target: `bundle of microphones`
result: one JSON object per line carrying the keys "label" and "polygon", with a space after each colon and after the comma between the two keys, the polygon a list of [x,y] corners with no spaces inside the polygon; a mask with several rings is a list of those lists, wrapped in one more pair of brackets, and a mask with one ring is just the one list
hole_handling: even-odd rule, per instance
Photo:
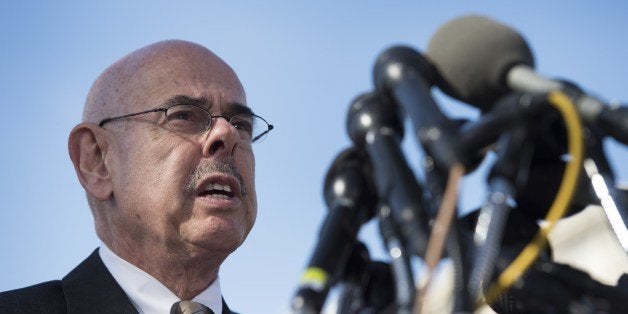
{"label": "bundle of microphones", "polygon": [[[406,46],[394,46],[379,54],[373,70],[374,90],[359,96],[350,104],[346,128],[353,144],[339,154],[328,171],[324,184],[324,195],[329,211],[321,228],[318,241],[291,304],[292,313],[320,313],[325,305],[330,289],[341,282],[343,287],[336,306],[338,313],[418,313],[426,309],[433,270],[445,257],[452,263],[454,276],[450,312],[470,313],[485,305],[500,313],[618,313],[628,309],[628,279],[625,274],[614,287],[600,283],[581,270],[552,261],[546,235],[556,221],[591,204],[602,207],[615,239],[626,255],[628,251],[627,215],[625,195],[615,187],[614,176],[603,150],[603,139],[609,137],[628,145],[628,107],[612,106],[586,93],[571,82],[543,77],[535,73],[532,53],[522,36],[507,26],[482,16],[465,16],[446,23],[434,35],[425,54]],[[487,176],[487,201],[476,211],[460,217],[456,213],[457,184],[461,177],[475,170],[490,150],[495,157]],[[435,87],[452,97],[480,109],[482,114],[476,121],[453,120],[444,114],[432,96]],[[357,237],[360,227],[371,219],[377,219],[382,239],[389,255],[388,261],[372,261],[367,248]],[[424,156],[418,163],[423,167],[424,178],[418,181],[401,147],[405,116],[409,117]],[[413,259],[420,259],[424,268],[417,277]]]}

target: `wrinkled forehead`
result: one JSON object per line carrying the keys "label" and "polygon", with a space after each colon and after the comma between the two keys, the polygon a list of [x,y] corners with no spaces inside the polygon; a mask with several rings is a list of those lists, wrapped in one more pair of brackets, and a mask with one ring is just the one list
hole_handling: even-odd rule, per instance
{"label": "wrinkled forehead", "polygon": [[[198,99],[204,99],[216,110],[222,110],[223,106],[234,103],[246,105],[246,99],[244,90],[236,74],[223,60],[206,48],[196,44],[180,41],[168,41],[151,45],[134,52],[121,59],[104,72],[95,83],[90,92],[85,110],[87,120],[102,119],[106,116],[126,114],[133,111],[152,109],[161,105],[176,96],[185,96]],[[89,118],[89,112],[95,113],[95,117]]]}
{"label": "wrinkled forehead", "polygon": [[153,106],[177,95],[182,95],[199,99],[206,99],[209,105],[215,106],[230,103],[246,104],[243,87],[234,71],[223,60],[204,48],[191,47],[186,49],[170,49],[158,52],[152,55],[136,69],[135,82],[132,82],[134,96],[138,99],[137,105],[144,108],[133,108],[137,109],[149,109],[145,106]]}

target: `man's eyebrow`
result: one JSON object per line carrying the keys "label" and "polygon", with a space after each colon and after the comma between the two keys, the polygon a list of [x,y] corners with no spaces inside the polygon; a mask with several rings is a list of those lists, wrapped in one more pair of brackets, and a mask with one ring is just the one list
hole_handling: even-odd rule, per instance
{"label": "man's eyebrow", "polygon": [[177,105],[193,105],[202,108],[208,108],[210,104],[208,100],[204,97],[197,98],[184,95],[175,95],[164,102],[163,108],[168,108]]}
{"label": "man's eyebrow", "polygon": [[247,106],[240,103],[234,102],[232,103],[227,103],[225,106],[224,111],[222,114],[226,115],[231,116],[238,114],[254,114],[252,110]]}
{"label": "man's eyebrow", "polygon": [[[184,95],[175,95],[166,101],[162,107],[167,108],[177,105],[192,105],[209,110],[212,105],[208,99],[204,97],[197,98]],[[238,114],[254,114],[252,110],[247,106],[243,104],[236,102],[226,103],[223,114],[230,116]]]}

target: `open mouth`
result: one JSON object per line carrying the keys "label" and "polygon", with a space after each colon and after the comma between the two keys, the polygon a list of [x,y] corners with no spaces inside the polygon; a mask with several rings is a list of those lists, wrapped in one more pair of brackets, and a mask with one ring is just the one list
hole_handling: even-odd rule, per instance
{"label": "open mouth", "polygon": [[202,197],[208,197],[220,199],[229,199],[235,196],[234,190],[230,185],[226,184],[220,184],[213,182],[209,182],[204,188],[198,195]]}

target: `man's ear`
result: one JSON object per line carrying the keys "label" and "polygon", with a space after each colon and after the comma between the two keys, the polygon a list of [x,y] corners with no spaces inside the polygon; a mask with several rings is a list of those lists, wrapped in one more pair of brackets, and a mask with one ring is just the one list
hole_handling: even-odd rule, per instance
{"label": "man's ear", "polygon": [[79,180],[84,189],[97,200],[102,201],[108,200],[113,192],[110,174],[105,159],[108,149],[108,138],[103,129],[94,124],[88,123],[81,123],[72,130],[69,137],[68,144],[69,153]]}

